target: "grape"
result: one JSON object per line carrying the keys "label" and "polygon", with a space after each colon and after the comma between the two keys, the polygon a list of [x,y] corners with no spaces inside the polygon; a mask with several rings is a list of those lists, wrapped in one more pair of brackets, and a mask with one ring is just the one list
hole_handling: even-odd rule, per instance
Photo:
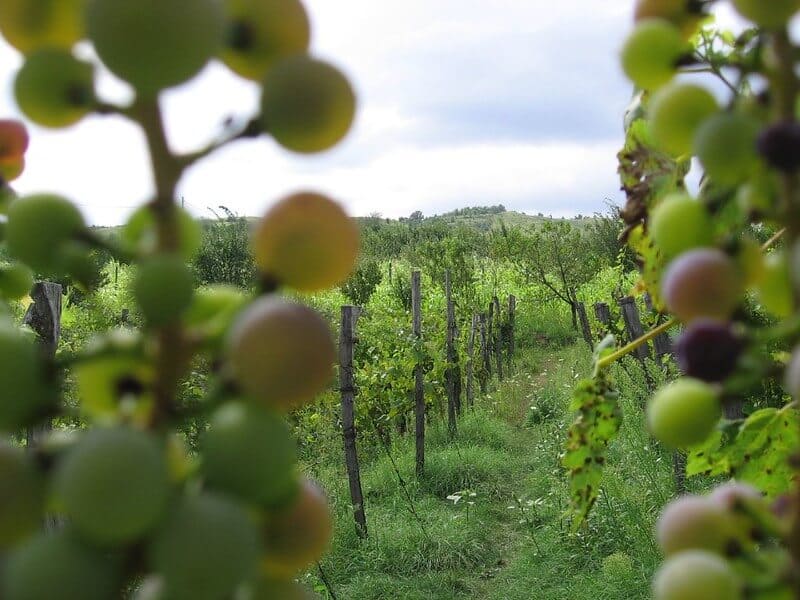
{"label": "grape", "polygon": [[147,260],[140,265],[133,284],[133,292],[137,302],[149,324],[157,326],[172,322],[178,318],[190,305],[193,297],[194,280],[191,272],[180,258],[173,256],[161,255]]}
{"label": "grape", "polygon": [[657,247],[666,258],[671,258],[689,249],[711,245],[713,241],[713,225],[704,204],[683,193],[675,193],[667,196],[652,211],[650,221],[650,232]]}
{"label": "grape", "polygon": [[64,530],[49,535],[40,534],[24,543],[10,554],[0,582],[1,590],[0,596],[5,600],[108,600],[115,597],[117,573],[109,558],[104,554],[81,544],[68,531]]}
{"label": "grape", "polygon": [[770,125],[758,136],[757,143],[758,152],[770,166],[778,170],[786,172],[794,172],[800,165],[800,123],[789,121]]}
{"label": "grape", "polygon": [[683,253],[669,264],[661,282],[661,292],[669,310],[683,322],[688,323],[697,318],[704,317],[726,320],[731,316],[738,304],[741,291],[740,275],[734,263],[726,254],[716,249],[696,249]]}
{"label": "grape", "polygon": [[25,336],[19,329],[3,323],[0,327],[0,431],[13,432],[20,428],[31,424],[45,413],[54,400],[54,391],[48,383],[32,335]]}
{"label": "grape", "polygon": [[678,61],[689,50],[680,31],[667,21],[660,19],[646,19],[639,22],[626,41],[621,51],[622,68],[627,76],[639,87],[651,90],[657,89],[671,80],[675,73]]}
{"label": "grape", "polygon": [[85,232],[86,228],[82,215],[74,205],[62,197],[48,194],[40,194],[23,197],[14,201],[9,207],[6,237],[9,253],[14,257],[24,262],[35,270],[50,273],[57,272],[62,264],[61,249],[66,242]]}
{"label": "grape", "polygon": [[196,75],[217,52],[222,45],[224,17],[220,1],[214,0],[88,0],[86,16],[88,35],[103,63],[115,74],[131,84],[143,96],[153,96],[163,89],[183,83]]}
{"label": "grape", "polygon": [[356,98],[351,85],[342,73],[330,64],[304,55],[297,55],[278,60],[267,73],[263,81],[261,104],[262,122],[266,131],[271,134],[280,145],[295,152],[312,153],[323,151],[337,144],[349,131],[355,115]]}
{"label": "grape", "polygon": [[16,101],[21,111],[32,121],[39,125],[52,128],[62,128],[75,124],[92,111],[95,102],[94,87],[94,68],[91,63],[79,60],[67,51],[50,48],[44,48],[29,55],[17,74],[14,83],[14,92]]}
{"label": "grape", "polygon": [[654,600],[740,600],[744,598],[741,583],[732,567],[722,558],[714,554],[700,550],[689,550],[675,555],[667,560],[658,571],[653,582]]}
{"label": "grape", "polygon": [[12,158],[0,159],[0,183],[13,181],[20,177],[25,168],[25,160],[24,156],[18,156],[20,157]]}
{"label": "grape", "polygon": [[701,15],[691,13],[688,9],[688,5],[687,0],[638,0],[635,7],[634,18],[635,22],[653,18],[660,18],[668,21],[680,29],[684,36],[688,38],[695,32],[702,18]]}
{"label": "grape", "polygon": [[150,561],[153,567],[164,579],[167,597],[171,600],[214,600],[230,596],[239,583],[255,574],[259,552],[259,544],[254,523],[243,507],[229,499],[209,493],[203,493],[196,496],[185,496],[156,535],[149,549]]}
{"label": "grape", "polygon": [[228,340],[229,359],[233,373],[245,392],[257,403],[280,410],[285,410],[311,400],[318,393],[324,390],[331,378],[336,353],[329,326],[318,314],[308,307],[273,297],[264,297],[254,302],[240,315],[229,333]]}
{"label": "grape", "polygon": [[359,233],[357,225],[344,211],[340,205],[324,196],[313,193],[298,193],[285,198],[272,207],[256,226],[253,237],[254,256],[257,266],[268,278],[302,291],[317,291],[334,286],[344,281],[354,268],[359,248]]}
{"label": "grape", "polygon": [[23,156],[27,150],[29,143],[29,136],[25,126],[21,121],[6,119],[0,119],[0,160],[5,159],[15,159]]}
{"label": "grape", "polygon": [[661,149],[675,156],[691,155],[694,135],[701,123],[719,110],[718,103],[712,94],[701,86],[682,83],[670,83],[658,90],[652,98],[650,106],[650,128],[654,139]]}
{"label": "grape", "polygon": [[44,502],[44,482],[29,458],[21,449],[0,443],[0,549],[5,549],[19,542],[38,528],[41,522]]}
{"label": "grape", "polygon": [[203,287],[197,290],[192,303],[185,316],[186,325],[200,328],[204,333],[208,342],[215,346],[221,342],[225,332],[239,313],[245,306],[249,300],[240,289],[232,285],[217,284]]}
{"label": "grape", "polygon": [[[153,210],[149,205],[145,205],[134,212],[129,218],[122,230],[122,240],[131,247],[131,251],[140,253],[145,255],[152,254],[156,251],[158,240],[156,216]],[[201,246],[202,240],[202,233],[199,224],[188,212],[181,208],[175,207],[178,224],[179,249],[182,256],[188,259],[194,256]]]}
{"label": "grape", "polygon": [[658,542],[667,557],[682,551],[692,549],[705,550],[723,555],[735,540],[734,531],[734,521],[722,506],[706,497],[692,496],[684,496],[669,504],[662,513],[657,523],[656,529]]}
{"label": "grape", "polygon": [[222,60],[235,72],[241,76],[256,81],[261,81],[271,65],[279,58],[293,54],[307,51],[310,39],[310,24],[305,9],[299,0],[227,0],[228,26],[226,47],[222,53]]}
{"label": "grape", "polygon": [[675,352],[677,363],[684,374],[688,376],[709,382],[720,382],[727,378],[734,370],[744,347],[742,339],[736,335],[729,324],[707,319],[697,319],[690,324],[679,337],[675,346]]}
{"label": "grape", "polygon": [[758,169],[757,142],[759,131],[759,122],[749,116],[727,113],[721,113],[705,120],[696,131],[693,145],[695,153],[709,177],[718,184],[732,186],[740,183],[749,178]]}
{"label": "grape", "polygon": [[711,433],[721,417],[721,405],[717,394],[711,386],[699,380],[684,377],[662,387],[651,399],[647,406],[646,412],[648,425],[652,435],[668,447],[684,449],[703,442]]}
{"label": "grape", "polygon": [[778,29],[784,26],[787,22],[800,8],[800,2],[797,0],[733,0],[733,5],[740,14],[746,18],[758,24],[771,29]]}
{"label": "grape", "polygon": [[72,524],[79,533],[94,542],[105,545],[131,541],[140,538],[152,528],[165,510],[169,489],[168,473],[162,449],[148,434],[128,428],[117,427],[110,429],[95,429],[84,435],[59,464],[54,483],[54,493],[60,500]]}
{"label": "grape", "polygon": [[292,505],[268,517],[264,530],[264,536],[266,549],[262,563],[262,569],[267,575],[281,579],[291,578],[298,572],[321,558],[327,547],[332,534],[332,525],[331,516],[323,493],[315,483],[305,478],[301,484],[300,494]]}
{"label": "grape", "polygon": [[762,278],[758,286],[758,297],[763,307],[769,312],[778,317],[785,318],[792,313],[794,301],[790,279],[790,269],[786,254],[782,251],[775,251],[765,257],[763,265],[764,270]]}
{"label": "grape", "polygon": [[742,482],[730,481],[715,488],[709,496],[709,499],[729,511],[735,511],[738,504],[743,503],[759,503],[763,501],[763,496],[760,491],[751,485]]}
{"label": "grape", "polygon": [[99,357],[77,364],[74,373],[77,382],[82,412],[97,420],[113,420],[119,415],[121,406],[128,411],[133,410],[142,417],[148,415],[152,405],[152,392],[150,388],[153,377],[152,368],[136,356],[113,355]]}
{"label": "grape", "polygon": [[755,177],[744,183],[737,189],[737,202],[744,211],[760,213],[771,212],[774,208],[778,194],[777,193],[777,187],[773,179],[761,176],[763,177]]}
{"label": "grape", "polygon": [[751,238],[747,237],[742,237],[739,241],[739,248],[736,257],[736,263],[743,277],[743,282],[746,287],[757,285],[763,279],[764,271],[764,256],[760,244]]}
{"label": "grape", "polygon": [[23,298],[29,294],[34,284],[34,277],[32,272],[29,268],[22,264],[17,263],[8,266],[0,267],[0,292],[8,299],[13,300]]}
{"label": "grape", "polygon": [[21,52],[26,54],[43,47],[54,47],[69,49],[83,37],[83,16],[82,12],[84,0],[1,0],[0,5],[0,32],[9,44]]}
{"label": "grape", "polygon": [[211,420],[209,429],[201,440],[203,455],[203,472],[209,485],[218,489],[263,505],[279,505],[296,492],[296,481],[294,469],[296,458],[296,449],[287,426],[280,416],[257,406],[249,406],[238,403],[227,403],[215,412]]}

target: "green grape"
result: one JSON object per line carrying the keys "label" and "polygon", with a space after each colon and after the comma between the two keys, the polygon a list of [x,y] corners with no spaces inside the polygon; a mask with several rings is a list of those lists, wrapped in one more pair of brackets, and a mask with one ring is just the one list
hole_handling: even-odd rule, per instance
{"label": "green grape", "polygon": [[742,274],[745,287],[756,285],[762,280],[764,273],[764,256],[760,245],[754,239],[747,237],[743,237],[740,241],[740,245],[736,258],[736,262],[739,269]]}
{"label": "green grape", "polygon": [[223,492],[227,492],[261,505],[273,506],[283,504],[296,493],[297,487],[295,471],[296,449],[288,427],[281,417],[258,406],[249,406],[238,403],[227,403],[215,412],[210,423],[210,427],[201,440],[203,456],[203,472],[209,485]]}
{"label": "green grape", "polygon": [[65,529],[52,534],[40,534],[22,544],[9,555],[0,584],[0,596],[5,600],[108,600],[115,597],[117,586],[117,574],[115,566],[107,555],[83,545]]}
{"label": "green grape", "polygon": [[657,247],[668,260],[690,249],[713,245],[713,225],[706,209],[703,204],[684,193],[675,193],[669,195],[662,200],[651,213],[650,222],[650,232]]}
{"label": "green grape", "polygon": [[356,101],[354,91],[345,76],[331,64],[303,55],[297,55],[278,60],[264,77],[261,102],[262,120],[265,130],[272,135],[279,144],[292,151],[303,153],[314,153],[329,149],[341,140],[350,129],[355,115]]}
{"label": "green grape", "polygon": [[764,27],[774,29],[779,29],[785,26],[789,20],[800,8],[800,1],[796,0],[732,0],[732,4],[739,13],[746,18]]}
{"label": "green grape", "polygon": [[739,303],[742,289],[741,273],[732,259],[719,250],[711,248],[702,248],[686,251],[668,264],[661,283],[661,293],[669,310],[682,321],[687,324],[697,318],[704,317],[720,320],[726,320],[732,315]]}
{"label": "green grape", "polygon": [[759,129],[758,121],[748,116],[730,113],[721,113],[708,118],[698,127],[694,139],[693,148],[707,175],[715,182],[721,185],[730,186],[736,185],[751,177],[760,168],[756,145]]}
{"label": "green grape", "polygon": [[713,387],[699,380],[683,377],[663,387],[650,399],[646,409],[647,422],[652,435],[668,447],[685,449],[703,442],[711,433],[721,417],[721,407],[718,395]]}
{"label": "green grape", "polygon": [[744,596],[740,580],[731,566],[719,556],[702,550],[690,550],[675,555],[667,560],[660,568],[653,581],[654,600],[742,600]]}
{"label": "green grape", "polygon": [[263,297],[253,303],[241,313],[229,332],[228,341],[229,360],[234,376],[245,392],[257,403],[282,411],[309,401],[325,389],[331,378],[336,353],[329,326],[316,312],[305,306],[273,297]]}
{"label": "green grape", "polygon": [[301,291],[319,291],[342,283],[353,270],[359,252],[359,233],[357,224],[345,212],[339,204],[321,195],[307,192],[294,194],[283,199],[273,206],[259,222],[253,233],[253,246],[256,265],[268,278]]}
{"label": "green grape", "polygon": [[300,0],[226,0],[225,6],[228,19],[228,28],[226,45],[222,53],[222,60],[238,75],[256,81],[261,81],[270,67],[277,59],[293,54],[307,52],[310,39],[310,25],[306,11]]}
{"label": "green grape", "polygon": [[0,267],[0,293],[8,299],[13,300],[23,298],[29,294],[34,284],[34,277],[32,272],[29,268],[22,264],[18,263]]}
{"label": "green grape", "polygon": [[69,49],[83,37],[83,8],[84,0],[3,0],[0,4],[0,32],[9,44],[26,55],[42,47],[54,47]]}
{"label": "green grape", "polygon": [[[158,243],[158,237],[156,216],[152,208],[147,205],[136,210],[129,218],[122,230],[121,238],[130,247],[132,251],[147,255],[155,253]],[[192,258],[200,248],[202,241],[202,232],[199,224],[188,212],[181,208],[176,208],[178,225],[179,249],[182,256],[187,259]]]}
{"label": "green grape", "polygon": [[780,318],[787,318],[793,311],[793,296],[789,263],[785,253],[781,251],[775,251],[765,257],[763,265],[763,274],[757,289],[759,301],[767,311]]}
{"label": "green grape", "polygon": [[76,59],[69,51],[51,48],[44,48],[29,55],[18,72],[14,84],[14,93],[17,104],[27,118],[39,125],[52,128],[62,128],[75,124],[91,112],[95,104],[94,85],[94,68],[91,63]]}
{"label": "green grape", "polygon": [[0,159],[0,182],[10,182],[19,178],[24,171],[26,163],[24,155],[13,158],[8,158]]}
{"label": "green grape", "polygon": [[32,335],[25,335],[18,329],[8,324],[1,324],[0,329],[0,431],[14,432],[23,427],[32,424],[49,409],[54,399],[54,391],[46,378],[43,366]]}
{"label": "green grape", "polygon": [[221,3],[216,0],[87,0],[88,4],[86,13],[88,37],[92,41],[101,60],[113,73],[131,84],[142,95],[153,96],[163,89],[181,84],[196,75],[217,52],[222,44],[224,19]]}
{"label": "green grape", "polygon": [[302,479],[300,492],[292,504],[270,515],[267,519],[264,529],[265,552],[262,561],[262,571],[268,576],[280,579],[288,579],[321,558],[328,546],[332,533],[332,520],[325,496],[319,487],[309,479]]}
{"label": "green grape", "polygon": [[680,29],[686,38],[691,37],[696,31],[702,19],[702,15],[694,14],[688,10],[688,4],[687,0],[637,0],[634,13],[634,20],[638,22],[646,19],[657,18],[663,19],[668,21]]}
{"label": "green grape", "polygon": [[144,420],[149,414],[153,404],[152,392],[151,388],[153,377],[152,367],[135,355],[119,355],[101,356],[77,364],[74,370],[82,412],[96,420],[114,422],[122,414]]}
{"label": "green grape", "polygon": [[85,232],[86,226],[83,217],[77,208],[67,200],[59,196],[47,194],[41,194],[23,197],[16,200],[9,207],[6,237],[9,253],[35,270],[47,273],[57,273],[62,265],[61,250],[65,243]]}
{"label": "green grape", "polygon": [[188,308],[192,301],[194,284],[193,275],[182,259],[175,256],[162,256],[152,257],[140,265],[133,284],[133,294],[145,317],[149,324],[157,326],[175,321]]}
{"label": "green grape", "polygon": [[167,596],[171,600],[214,600],[230,596],[239,583],[255,575],[259,551],[259,546],[255,525],[243,507],[229,499],[209,493],[184,497],[155,536],[149,549],[150,561],[154,569],[163,577]]}
{"label": "green grape", "polygon": [[676,71],[678,61],[689,49],[680,31],[669,22],[661,19],[645,19],[638,23],[626,41],[621,51],[621,59],[623,71],[638,87],[651,90],[657,89],[671,80]]}
{"label": "green grape", "polygon": [[44,483],[41,476],[30,459],[22,449],[0,443],[0,550],[13,546],[38,529],[43,517],[44,493]]}
{"label": "green grape", "polygon": [[706,497],[692,496],[684,496],[669,504],[662,513],[657,523],[657,539],[666,557],[685,550],[694,549],[705,550],[723,555],[735,540],[735,524],[730,514],[716,502]]}
{"label": "green grape", "polygon": [[0,162],[4,159],[15,159],[23,156],[27,150],[29,143],[29,135],[27,129],[23,123],[19,121],[11,119],[0,119]]}
{"label": "green grape", "polygon": [[701,123],[719,110],[718,103],[712,94],[703,87],[682,83],[670,83],[657,91],[650,102],[650,129],[654,139],[660,148],[676,157],[691,154],[694,135]]}
{"label": "green grape", "polygon": [[54,492],[75,529],[83,536],[97,544],[108,545],[136,540],[151,530],[165,510],[169,492],[168,474],[163,450],[149,434],[128,428],[94,429],[84,435],[59,463],[54,482]]}

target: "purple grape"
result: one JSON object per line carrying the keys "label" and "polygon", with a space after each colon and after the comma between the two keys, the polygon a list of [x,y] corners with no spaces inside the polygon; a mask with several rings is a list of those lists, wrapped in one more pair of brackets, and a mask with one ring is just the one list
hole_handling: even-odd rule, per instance
{"label": "purple grape", "polygon": [[734,332],[729,324],[709,319],[699,319],[692,322],[678,338],[675,348],[676,360],[682,372],[689,376],[708,382],[721,382],[732,373],[744,348],[743,340]]}
{"label": "purple grape", "polygon": [[788,172],[794,172],[800,165],[800,123],[792,121],[783,121],[767,127],[758,137],[757,146],[759,152],[769,165],[781,171]]}

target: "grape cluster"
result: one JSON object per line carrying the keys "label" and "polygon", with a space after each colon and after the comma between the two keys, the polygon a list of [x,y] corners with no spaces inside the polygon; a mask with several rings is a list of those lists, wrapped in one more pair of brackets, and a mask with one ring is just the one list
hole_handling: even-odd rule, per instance
{"label": "grape cluster", "polygon": [[[100,335],[82,351],[58,362],[46,354],[29,331],[18,328],[5,316],[0,324],[0,431],[14,439],[65,414],[59,383],[68,370],[77,384],[84,429],[56,432],[25,449],[11,443],[0,446],[0,597],[11,600],[178,599],[298,599],[310,597],[293,579],[322,556],[332,535],[332,520],[320,486],[300,472],[285,413],[313,399],[329,385],[336,351],[328,323],[309,307],[278,294],[283,287],[309,293],[340,284],[354,267],[359,244],[357,227],[336,201],[312,191],[289,195],[274,206],[255,227],[252,242],[263,285],[253,294],[223,285],[198,290],[186,261],[201,243],[198,225],[174,203],[175,187],[185,169],[229,142],[265,134],[292,152],[313,153],[330,149],[349,132],[357,101],[348,79],[333,65],[308,54],[311,32],[306,10],[298,0],[3,0],[0,4],[0,34],[25,57],[12,85],[18,106],[27,119],[43,127],[65,128],[90,115],[118,115],[140,126],[148,142],[156,181],[156,196],[128,219],[119,242],[98,239],[73,203],[57,194],[43,193],[16,198],[8,184],[22,172],[29,134],[21,122],[0,120],[0,183],[4,220],[1,239],[17,263],[0,268],[0,293],[4,302],[29,294],[34,275],[69,276],[89,289],[93,280],[91,253],[98,246],[137,266],[132,291],[143,321],[143,329],[114,331]],[[221,60],[233,73],[261,87],[261,112],[232,134],[190,154],[174,154],[169,148],[159,106],[159,93],[190,80],[212,60]],[[181,433],[188,419],[197,416],[178,401],[178,387],[198,356],[215,367],[201,410],[208,423],[195,446]],[[123,107],[104,102],[95,92],[96,65],[75,55],[74,46],[88,40],[105,67],[132,87],[135,100]]]}
{"label": "grape cluster", "polygon": [[[736,11],[753,25],[737,39],[729,39],[729,53],[712,44],[713,29],[700,30],[706,13],[715,3],[680,0],[637,0],[634,12],[634,28],[622,46],[620,58],[623,70],[640,92],[643,121],[656,161],[688,170],[689,161],[696,157],[705,175],[697,198],[687,193],[681,177],[672,182],[662,179],[644,191],[627,188],[629,201],[641,206],[641,222],[628,221],[633,231],[652,245],[644,266],[657,274],[650,290],[684,327],[674,350],[684,376],[657,390],[645,408],[650,431],[665,447],[688,452],[703,445],[720,425],[724,403],[744,395],[743,383],[785,370],[784,387],[795,400],[800,397],[800,350],[796,350],[787,366],[752,349],[754,325],[744,319],[749,302],[777,323],[769,337],[790,347],[800,342],[795,330],[782,329],[779,321],[796,316],[800,291],[798,170],[800,166],[800,136],[796,48],[788,35],[787,22],[800,12],[799,0],[725,0]],[[789,538],[800,534],[800,516],[777,515],[756,489],[733,482],[718,488],[707,497],[685,496],[667,506],[658,523],[657,538],[667,558],[652,584],[657,600],[795,597],[800,585],[800,556]],[[685,71],[709,73],[724,82],[732,97],[721,101],[711,87],[679,75]],[[786,230],[767,242],[762,252],[752,235],[765,225]],[[781,564],[773,569],[755,568],[762,553]],[[782,234],[788,243],[777,242]]]}

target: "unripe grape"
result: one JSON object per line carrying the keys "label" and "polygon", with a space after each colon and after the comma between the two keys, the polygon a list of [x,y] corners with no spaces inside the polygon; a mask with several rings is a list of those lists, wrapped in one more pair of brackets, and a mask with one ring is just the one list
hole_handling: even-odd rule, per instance
{"label": "unripe grape", "polygon": [[83,37],[83,0],[3,0],[0,4],[0,32],[9,44],[26,55],[42,47],[54,47],[69,49]]}
{"label": "unripe grape", "polygon": [[283,199],[271,207],[255,228],[253,236],[254,255],[257,266],[267,277],[287,286],[303,291],[317,291],[334,286],[344,281],[354,268],[359,248],[359,232],[356,223],[345,212],[339,204],[322,195],[307,192],[294,194]]}
{"label": "unripe grape", "polygon": [[733,313],[739,302],[742,289],[740,274],[735,264],[726,254],[716,249],[697,249],[683,253],[669,264],[661,282],[661,292],[669,310],[686,324],[697,318],[704,317],[726,321]]}
{"label": "unripe grape", "polygon": [[148,323],[155,326],[161,325],[175,321],[190,306],[193,295],[194,281],[190,270],[179,257],[170,255],[160,255],[149,259],[140,265],[133,284],[133,290],[134,296]]}
{"label": "unripe grape", "polygon": [[43,48],[28,56],[18,73],[14,82],[14,93],[17,104],[27,118],[39,125],[52,128],[60,128],[73,125],[90,113],[95,103],[94,86],[94,68],[91,63],[76,59],[69,51],[51,48]]}
{"label": "unripe grape", "polygon": [[277,59],[293,54],[307,52],[310,39],[310,23],[305,9],[299,0],[226,0],[225,8],[227,13],[228,25],[226,44],[221,56],[223,61],[238,75],[256,81],[261,81],[270,67]]}
{"label": "unripe grape", "polygon": [[657,247],[663,254],[668,259],[693,248],[709,246],[713,243],[713,225],[706,209],[703,204],[684,193],[676,193],[666,196],[652,211],[650,219],[650,231]]}
{"label": "unripe grape", "polygon": [[23,264],[17,263],[0,267],[0,292],[5,298],[13,300],[19,299],[26,296],[30,293],[34,283],[34,277],[32,271]]}
{"label": "unripe grape", "polygon": [[657,18],[663,19],[668,21],[680,29],[684,36],[688,38],[695,32],[702,19],[702,15],[691,13],[688,8],[689,4],[687,0],[637,0],[634,13],[634,21],[638,22],[646,19]]}
{"label": "unripe grape", "polygon": [[149,414],[153,401],[151,388],[153,376],[152,367],[138,357],[122,355],[112,355],[99,357],[77,364],[74,370],[82,411],[93,419],[101,421],[116,421],[120,414],[128,414],[133,413],[143,418]]}
{"label": "unripe grape", "polygon": [[230,596],[239,583],[255,574],[259,552],[259,545],[255,524],[242,506],[224,497],[209,493],[184,497],[155,536],[149,550],[150,561],[155,571],[163,577],[167,597],[171,600],[214,600]]}
{"label": "unripe grape", "polygon": [[15,549],[9,556],[0,583],[0,596],[5,600],[108,600],[114,597],[117,587],[117,573],[108,556],[79,542],[67,531],[62,530],[52,534],[41,533]]}
{"label": "unripe grape", "polygon": [[47,381],[44,370],[33,336],[25,336],[20,330],[4,323],[0,328],[0,431],[13,432],[32,423],[47,411],[54,399],[54,391]]}
{"label": "unripe grape", "polygon": [[627,39],[621,51],[622,68],[627,76],[639,87],[651,90],[657,89],[671,80],[676,71],[678,60],[689,50],[681,33],[674,25],[662,19],[645,19],[638,23]]}
{"label": "unripe grape", "polygon": [[105,545],[132,541],[140,538],[152,528],[165,510],[169,489],[168,473],[162,450],[151,435],[128,428],[119,427],[110,429],[95,429],[86,434],[67,454],[59,465],[54,482],[54,490],[72,524],[81,535],[98,544]]}
{"label": "unripe grape", "polygon": [[0,161],[4,159],[13,159],[23,156],[27,150],[29,143],[29,135],[25,126],[22,122],[10,119],[0,119]]}
{"label": "unripe grape", "polygon": [[224,17],[220,1],[214,0],[88,0],[86,16],[88,35],[103,63],[115,74],[131,84],[143,96],[153,96],[163,89],[183,83],[196,75],[217,52],[222,45]]}
{"label": "unripe grape", "polygon": [[751,485],[743,482],[734,481],[730,481],[726,483],[718,486],[708,496],[709,500],[716,503],[720,506],[729,511],[735,511],[738,503],[763,503],[764,497],[760,491]]}
{"label": "unripe grape", "polygon": [[780,171],[789,172],[795,171],[800,165],[800,123],[792,121],[786,121],[773,124],[769,126],[760,133],[757,140],[758,151],[767,164]]}
{"label": "unripe grape", "polygon": [[736,263],[743,277],[743,283],[745,287],[750,287],[759,284],[763,278],[764,272],[764,256],[760,244],[753,239],[748,237],[741,237],[738,250],[736,257]]}
{"label": "unripe grape", "polygon": [[[156,216],[153,210],[148,204],[134,211],[122,229],[121,236],[124,242],[130,246],[132,251],[147,255],[155,253],[158,245],[158,237]],[[199,224],[187,211],[178,207],[174,207],[177,223],[178,248],[182,256],[188,259],[194,256],[201,246],[202,240],[202,232]]]}
{"label": "unripe grape", "polygon": [[757,139],[759,132],[759,123],[749,116],[732,113],[721,113],[705,120],[697,129],[693,144],[694,152],[700,161],[707,175],[718,184],[733,186],[747,179],[757,170],[759,163],[757,153]]}
{"label": "unripe grape", "polygon": [[787,21],[800,9],[800,2],[796,0],[732,0],[733,5],[738,12],[743,16],[759,25],[773,29],[778,29],[786,25]]}
{"label": "unripe grape", "polygon": [[669,504],[664,510],[658,520],[656,528],[658,542],[667,557],[682,551],[692,549],[705,550],[723,555],[736,539],[732,517],[722,506],[706,497],[692,496],[683,496]]}
{"label": "unripe grape", "polygon": [[203,457],[203,470],[207,483],[212,487],[262,505],[270,506],[279,505],[296,493],[297,487],[295,471],[296,450],[287,425],[280,416],[261,407],[236,403],[227,403],[217,410],[211,419],[210,426],[201,441]]}
{"label": "unripe grape", "polygon": [[721,407],[719,398],[713,387],[701,381],[685,377],[666,385],[656,392],[647,405],[646,413],[648,425],[652,435],[668,447],[684,449],[703,442],[711,433],[721,417]]}
{"label": "unripe grape", "polygon": [[257,403],[282,411],[306,402],[325,389],[331,378],[336,353],[329,325],[315,311],[303,305],[272,297],[265,297],[256,301],[241,313],[228,335],[229,360],[234,376],[245,392]]}
{"label": "unripe grape", "polygon": [[267,575],[281,579],[287,579],[294,576],[300,571],[321,558],[329,543],[332,533],[332,521],[327,502],[321,489],[311,480],[304,479],[301,484],[300,493],[293,504],[269,516],[264,527],[265,552],[262,562],[262,569]]}
{"label": "unripe grape", "polygon": [[660,568],[656,574],[653,583],[654,600],[740,600],[744,598],[741,582],[732,567],[722,558],[712,553],[700,550],[689,550],[670,557]]}
{"label": "unripe grape", "polygon": [[261,102],[262,120],[265,129],[280,145],[295,152],[312,153],[325,151],[337,143],[349,132],[355,116],[356,98],[350,83],[340,71],[330,64],[304,55],[296,55],[278,60],[267,73],[263,81]]}
{"label": "unripe grape", "polygon": [[0,444],[0,550],[13,546],[38,529],[41,522],[44,502],[44,482],[30,459],[22,449],[4,444]]}
{"label": "unripe grape", "polygon": [[654,139],[660,148],[674,156],[691,155],[694,136],[701,123],[719,110],[719,106],[714,96],[704,87],[683,83],[671,83],[661,88],[654,95],[650,104],[650,129]]}
{"label": "unripe grape", "polygon": [[200,288],[196,291],[192,303],[185,316],[185,321],[188,326],[200,328],[212,344],[216,345],[221,339],[237,315],[246,305],[249,299],[238,287],[232,285],[216,284]]}
{"label": "unripe grape", "polygon": [[10,182],[19,178],[24,171],[26,163],[23,155],[15,158],[10,158],[0,159],[0,182]]}
{"label": "unripe grape", "polygon": [[734,332],[729,324],[709,319],[696,319],[682,332],[675,345],[676,360],[683,373],[688,376],[709,382],[720,382],[727,378],[734,370],[744,347],[742,339]]}
{"label": "unripe grape", "polygon": [[792,313],[794,301],[793,297],[789,264],[786,255],[783,251],[775,251],[765,257],[763,265],[764,269],[762,278],[757,288],[759,301],[766,310],[777,317],[786,318]]}

